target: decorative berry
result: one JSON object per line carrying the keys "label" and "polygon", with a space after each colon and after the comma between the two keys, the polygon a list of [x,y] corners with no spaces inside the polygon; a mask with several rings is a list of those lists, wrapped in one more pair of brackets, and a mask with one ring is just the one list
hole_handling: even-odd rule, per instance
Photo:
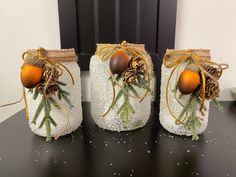
{"label": "decorative berry", "polygon": [[22,67],[21,70],[21,76],[20,74],[21,81],[24,87],[29,88],[33,88],[38,84],[39,84],[42,78],[43,73],[43,69],[40,63],[36,63],[36,62],[32,60],[33,61],[26,61]]}
{"label": "decorative berry", "polygon": [[110,69],[113,74],[118,74],[122,73],[125,69],[127,69],[129,62],[129,56],[126,51],[122,50],[119,50],[115,52],[112,56],[110,60]]}
{"label": "decorative berry", "polygon": [[178,87],[179,91],[183,94],[188,94],[192,93],[196,90],[200,83],[200,77],[199,72],[188,69],[185,69],[181,74],[178,81]]}

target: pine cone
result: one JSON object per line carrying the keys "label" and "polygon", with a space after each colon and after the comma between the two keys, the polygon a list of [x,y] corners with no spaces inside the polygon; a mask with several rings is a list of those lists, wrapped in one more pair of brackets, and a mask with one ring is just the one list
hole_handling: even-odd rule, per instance
{"label": "pine cone", "polygon": [[135,57],[131,58],[131,60],[129,64],[129,68],[134,70],[135,72],[136,73],[143,74],[145,73],[147,69],[144,59],[143,59],[139,57]]}
{"label": "pine cone", "polygon": [[[218,97],[219,97],[220,90],[219,88],[219,84],[216,82],[208,78],[206,81],[205,92],[205,98],[208,99],[214,99]],[[202,98],[202,86],[201,84],[200,91],[200,95]]]}
{"label": "pine cone", "polygon": [[218,68],[208,65],[204,65],[203,68],[211,75],[217,80],[221,77],[221,72]]}
{"label": "pine cone", "polygon": [[[46,96],[48,96],[54,94],[55,94],[56,90],[57,92],[58,90],[56,83],[59,77],[59,72],[56,68],[52,68],[46,67],[45,66],[43,75],[42,80],[42,82],[38,85],[36,89],[37,89],[38,92],[42,94],[46,94]],[[44,92],[45,86],[46,88],[46,83],[48,83],[47,86],[46,90]],[[50,82],[49,80],[50,78]]]}
{"label": "pine cone", "polygon": [[136,81],[136,74],[134,70],[135,69],[128,69],[124,71],[123,74],[124,81],[128,83],[129,84],[137,82]]}

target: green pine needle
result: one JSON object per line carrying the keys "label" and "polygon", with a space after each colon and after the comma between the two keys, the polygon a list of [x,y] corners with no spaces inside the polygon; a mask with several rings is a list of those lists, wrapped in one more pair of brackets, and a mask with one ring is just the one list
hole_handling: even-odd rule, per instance
{"label": "green pine needle", "polygon": [[40,130],[42,128],[45,122],[46,118],[47,117],[44,117],[41,122],[39,128]]}
{"label": "green pine needle", "polygon": [[49,97],[49,101],[52,105],[58,109],[60,109],[60,106],[53,97]]}
{"label": "green pine needle", "polygon": [[56,128],[57,124],[51,116],[49,116],[49,119],[52,124],[53,124]]}
{"label": "green pine needle", "polygon": [[74,106],[71,102],[70,100],[66,95],[62,94],[62,97],[69,106],[71,110]]}
{"label": "green pine needle", "polygon": [[61,81],[59,81],[55,82],[59,85],[64,86],[68,85],[67,84]]}
{"label": "green pine needle", "polygon": [[44,97],[43,97],[37,109],[33,118],[32,123],[36,124],[36,121],[43,109],[45,102],[44,104],[45,100]]}
{"label": "green pine needle", "polygon": [[132,85],[128,85],[129,90],[137,97],[139,97],[139,95]]}
{"label": "green pine needle", "polygon": [[40,93],[36,90],[38,89],[34,89],[33,95],[33,99],[36,100],[39,94]]}
{"label": "green pine needle", "polygon": [[45,119],[45,127],[47,135],[46,137],[46,141],[48,142],[52,140],[51,131],[50,120],[48,116],[46,116]]}
{"label": "green pine needle", "polygon": [[61,100],[62,98],[62,93],[58,91],[58,92],[57,96],[58,94],[58,99]]}

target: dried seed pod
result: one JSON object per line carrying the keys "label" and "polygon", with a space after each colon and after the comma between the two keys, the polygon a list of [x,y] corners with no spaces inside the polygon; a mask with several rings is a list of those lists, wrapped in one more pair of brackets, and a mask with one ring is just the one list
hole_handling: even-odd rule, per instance
{"label": "dried seed pod", "polygon": [[143,59],[139,57],[135,57],[131,58],[131,59],[129,63],[129,68],[133,69],[136,73],[143,74],[145,73],[147,69],[144,59]]}
{"label": "dried seed pod", "polygon": [[123,74],[124,81],[129,84],[135,83],[136,81],[136,74],[134,70],[132,69],[128,69],[124,71]]}
{"label": "dried seed pod", "polygon": [[179,91],[183,94],[188,94],[192,93],[196,90],[200,83],[200,77],[199,72],[188,69],[185,69],[181,74],[178,81],[178,87]]}
{"label": "dried seed pod", "polygon": [[[208,65],[204,65],[203,67],[205,70],[207,72],[211,75],[217,80],[221,77],[221,72],[218,68]],[[206,77],[208,77],[207,75]]]}
{"label": "dried seed pod", "polygon": [[112,56],[110,60],[110,69],[113,74],[118,74],[122,73],[125,69],[127,69],[129,62],[129,56],[127,52],[123,50],[119,50],[115,52]]}
{"label": "dried seed pod", "polygon": [[[45,66],[43,74],[42,81],[37,87],[37,91],[40,93],[45,94],[48,96],[54,94],[55,94],[56,90],[57,92],[58,90],[56,83],[59,77],[59,73],[57,69],[56,68],[52,68],[46,67]],[[44,88],[47,87],[46,89]],[[47,82],[47,86],[46,84]]]}
{"label": "dried seed pod", "polygon": [[[205,93],[205,98],[208,99],[214,99],[218,97],[219,97],[220,90],[219,85],[218,83],[210,79],[208,79],[206,80]],[[201,84],[199,92],[200,92],[200,96],[202,97],[202,84]]]}

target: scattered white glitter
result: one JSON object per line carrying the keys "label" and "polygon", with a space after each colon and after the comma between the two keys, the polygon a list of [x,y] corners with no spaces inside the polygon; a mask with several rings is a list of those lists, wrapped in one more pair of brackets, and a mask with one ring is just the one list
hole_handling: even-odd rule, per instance
{"label": "scattered white glitter", "polygon": [[109,145],[105,144],[106,147]]}
{"label": "scattered white glitter", "polygon": [[147,153],[150,153],[150,150],[148,150]]}
{"label": "scattered white glitter", "polygon": [[225,176],[229,177],[231,175],[228,174]]}
{"label": "scattered white glitter", "polygon": [[69,163],[65,161],[62,163],[66,164]]}
{"label": "scattered white glitter", "polygon": [[111,166],[114,164],[110,163]]}
{"label": "scattered white glitter", "polygon": [[124,141],[124,145],[126,142],[127,141]]}
{"label": "scattered white glitter", "polygon": [[129,154],[132,150],[130,149],[128,150]]}
{"label": "scattered white glitter", "polygon": [[92,142],[93,141],[89,141],[90,145]]}
{"label": "scattered white glitter", "polygon": [[144,143],[147,144],[147,142]]}
{"label": "scattered white glitter", "polygon": [[174,152],[172,150],[168,152],[171,154]]}
{"label": "scattered white glitter", "polygon": [[190,151],[191,150],[187,150],[188,154]]}
{"label": "scattered white glitter", "polygon": [[207,143],[210,141],[205,141]]}
{"label": "scattered white glitter", "polygon": [[155,144],[156,143],[159,141],[155,140]]}
{"label": "scattered white glitter", "polygon": [[188,163],[186,160],[185,164],[187,165]]}
{"label": "scattered white glitter", "polygon": [[181,163],[177,163],[177,166],[181,165],[179,164]]}
{"label": "scattered white glitter", "polygon": [[134,169],[131,169],[132,172],[134,172]]}
{"label": "scattered white glitter", "polygon": [[1,156],[0,158],[0,162],[2,160]]}
{"label": "scattered white glitter", "polygon": [[46,150],[47,153],[50,151]]}
{"label": "scattered white glitter", "polygon": [[38,161],[38,159],[35,159],[36,164]]}
{"label": "scattered white glitter", "polygon": [[130,174],[130,176],[133,176],[133,174]]}
{"label": "scattered white glitter", "polygon": [[116,173],[114,171],[113,175],[116,176]]}
{"label": "scattered white glitter", "polygon": [[196,173],[196,176],[199,176],[199,173]]}
{"label": "scattered white glitter", "polygon": [[58,161],[54,161],[54,163],[58,163]]}
{"label": "scattered white glitter", "polygon": [[66,151],[62,150],[63,153]]}
{"label": "scattered white glitter", "polygon": [[204,157],[204,154],[201,154],[202,157]]}

